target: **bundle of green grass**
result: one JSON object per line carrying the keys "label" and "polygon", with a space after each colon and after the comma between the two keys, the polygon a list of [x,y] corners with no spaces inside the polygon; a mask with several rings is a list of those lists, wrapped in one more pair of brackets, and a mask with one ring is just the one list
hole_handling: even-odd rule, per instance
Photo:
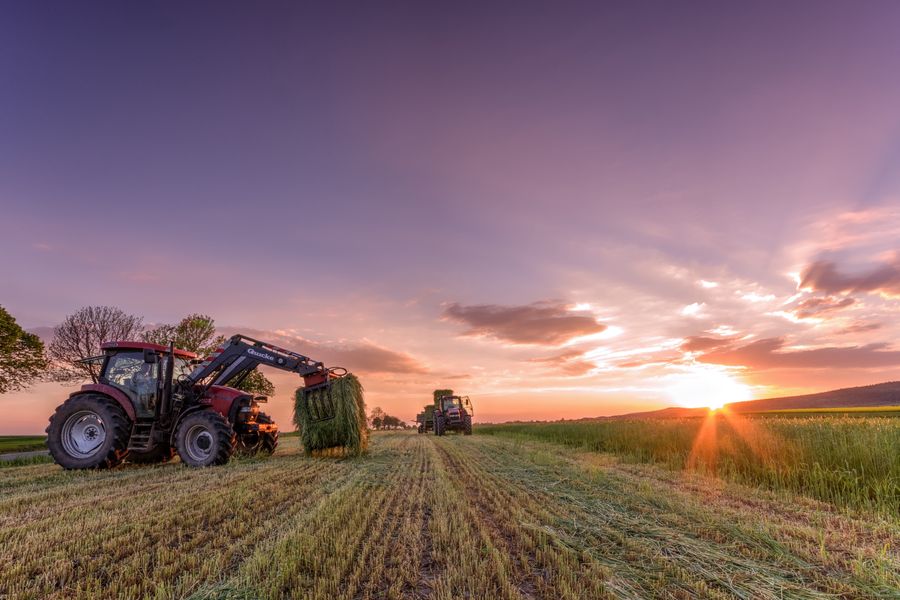
{"label": "bundle of green grass", "polygon": [[437,389],[433,391],[434,404],[437,405],[439,400],[442,396],[453,396],[453,389]]}
{"label": "bundle of green grass", "polygon": [[368,445],[368,430],[366,424],[366,410],[362,385],[356,376],[349,373],[341,377],[334,379],[330,388],[323,388],[310,392],[310,403],[314,404],[323,400],[323,395],[330,394],[334,406],[335,418],[317,422],[310,422],[309,404],[303,400],[303,386],[295,391],[294,421],[299,431],[304,450],[308,455],[327,456],[356,456],[366,452]]}

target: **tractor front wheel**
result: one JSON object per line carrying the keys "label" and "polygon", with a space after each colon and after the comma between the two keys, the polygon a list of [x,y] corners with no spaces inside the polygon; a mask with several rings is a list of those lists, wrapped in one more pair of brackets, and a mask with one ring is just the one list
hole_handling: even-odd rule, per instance
{"label": "tractor front wheel", "polygon": [[463,423],[464,427],[463,431],[464,435],[472,435],[472,417],[469,415],[465,415]]}
{"label": "tractor front wheel", "polygon": [[440,436],[444,435],[444,431],[445,425],[443,416],[436,416],[434,420],[434,429],[435,435]]}
{"label": "tractor front wheel", "polygon": [[189,466],[196,467],[201,467],[226,464],[235,450],[236,442],[236,436],[232,427],[222,415],[211,409],[204,409],[186,415],[178,424],[175,436],[177,452],[182,461]]}
{"label": "tractor front wheel", "polygon": [[51,455],[56,463],[67,469],[96,469],[110,468],[118,465],[125,459],[128,453],[127,447],[130,434],[130,421],[121,406],[110,397],[100,394],[87,393],[73,396],[57,408],[47,427],[47,444]]}

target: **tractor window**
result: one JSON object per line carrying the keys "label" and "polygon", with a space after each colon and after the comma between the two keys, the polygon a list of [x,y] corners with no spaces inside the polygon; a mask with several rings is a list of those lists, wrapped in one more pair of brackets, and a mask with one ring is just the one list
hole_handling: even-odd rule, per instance
{"label": "tractor window", "polygon": [[458,398],[450,397],[445,398],[443,403],[445,409],[454,408],[460,408],[460,403]]}
{"label": "tractor window", "polygon": [[[177,356],[174,358],[173,381],[177,382],[191,373],[193,368],[189,360]],[[160,373],[166,373],[168,357],[167,355],[162,355],[161,360]]]}
{"label": "tractor window", "polygon": [[150,376],[155,380],[156,374],[156,365],[145,363],[142,351],[137,352],[119,352],[111,356],[108,361],[105,374],[105,378],[112,384],[127,388],[132,388],[132,382],[135,377],[142,379]]}
{"label": "tractor window", "polygon": [[139,417],[144,417],[152,415],[156,406],[158,379],[158,363],[145,363],[143,351],[122,351],[112,355],[108,359],[104,378],[112,385],[126,392],[134,403],[135,410]]}

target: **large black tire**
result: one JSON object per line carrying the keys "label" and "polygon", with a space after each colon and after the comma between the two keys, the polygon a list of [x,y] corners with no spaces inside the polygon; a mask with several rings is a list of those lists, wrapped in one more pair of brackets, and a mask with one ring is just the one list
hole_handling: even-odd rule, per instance
{"label": "large black tire", "polygon": [[222,415],[211,409],[204,409],[190,413],[182,418],[176,429],[175,438],[175,445],[179,456],[186,465],[194,467],[202,467],[226,464],[236,449],[236,436],[232,427]]}
{"label": "large black tire", "polygon": [[463,425],[464,425],[463,430],[464,435],[472,435],[472,417],[469,415],[465,415]]}
{"label": "large black tire", "polygon": [[[256,433],[248,433],[238,436],[237,441],[237,452],[242,455],[251,456],[261,453],[272,455],[278,444],[278,431],[274,432]],[[257,417],[257,422],[263,424],[274,424],[274,420],[265,413],[259,413]]]}
{"label": "large black tire", "polygon": [[126,462],[138,464],[146,464],[165,463],[172,459],[175,455],[175,449],[165,443],[161,443],[147,451],[142,451],[130,450]]}
{"label": "large black tire", "polygon": [[443,417],[439,416],[435,416],[434,421],[434,429],[435,435],[440,436],[444,436],[444,430],[445,426]]}
{"label": "large black tire", "polygon": [[66,469],[101,469],[114,467],[122,463],[128,454],[127,448],[131,429],[131,423],[122,407],[113,399],[103,394],[85,393],[71,397],[56,409],[46,430],[48,448],[55,462]]}

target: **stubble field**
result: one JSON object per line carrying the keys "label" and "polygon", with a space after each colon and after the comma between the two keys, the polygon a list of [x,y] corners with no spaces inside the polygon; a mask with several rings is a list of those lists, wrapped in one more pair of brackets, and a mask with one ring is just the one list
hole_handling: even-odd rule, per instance
{"label": "stubble field", "polygon": [[227,466],[196,471],[177,464],[146,467],[131,466],[108,472],[65,472],[50,463],[0,469],[0,598],[438,598],[900,598],[900,522],[890,515],[838,507],[785,492],[771,492],[653,465],[626,463],[612,455],[502,435],[444,436],[403,433],[374,434],[369,457],[342,460],[304,457],[295,437],[286,439],[273,458],[235,460]]}

